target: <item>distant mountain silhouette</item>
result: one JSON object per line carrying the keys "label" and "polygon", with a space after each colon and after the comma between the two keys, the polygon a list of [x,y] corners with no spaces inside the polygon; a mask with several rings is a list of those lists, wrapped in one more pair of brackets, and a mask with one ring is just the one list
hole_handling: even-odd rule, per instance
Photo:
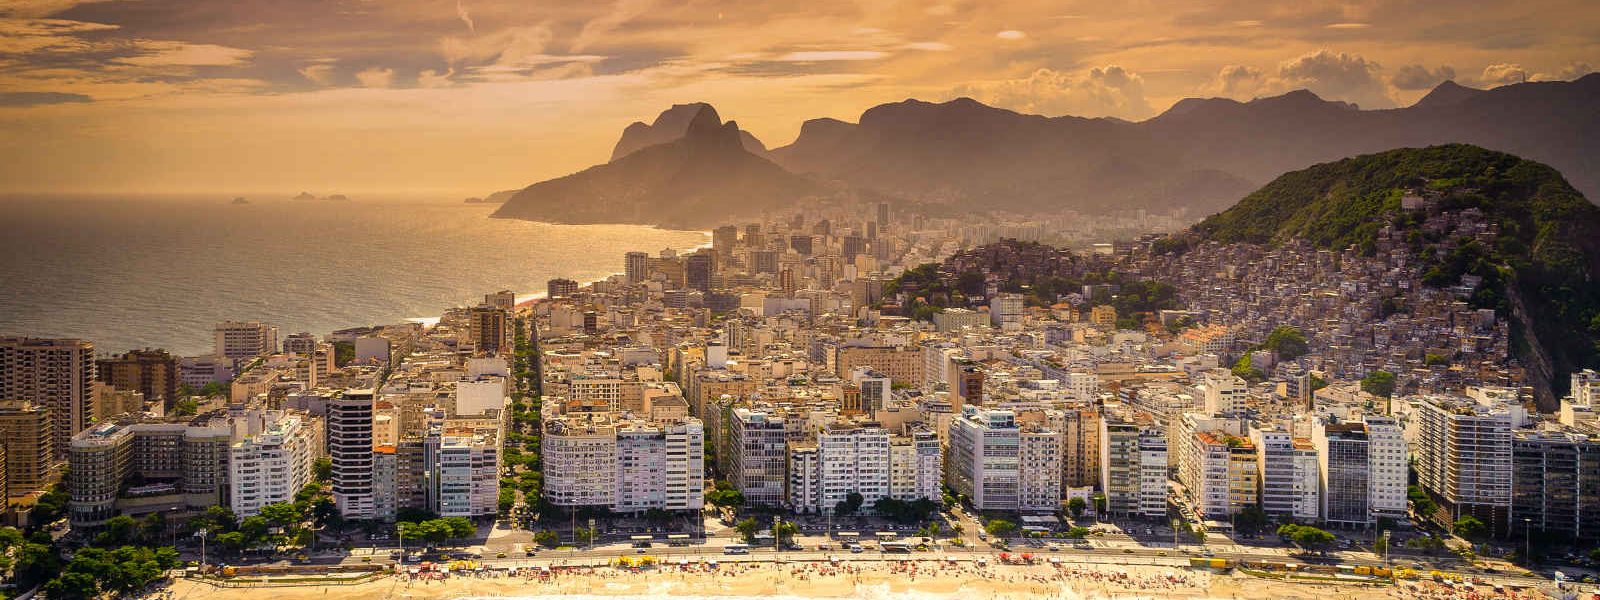
{"label": "distant mountain silhouette", "polygon": [[[721,120],[714,107],[706,103],[677,104],[663,112],[650,124],[636,121],[627,127],[614,148],[610,160],[615,161],[646,147],[671,142],[684,137],[692,121],[703,112],[709,112],[709,119],[716,119],[719,124]],[[739,134],[741,143],[747,151],[760,156],[767,154],[767,147],[751,134],[740,130]]]}
{"label": "distant mountain silhouette", "polygon": [[1446,80],[1438,85],[1428,94],[1414,103],[1413,107],[1435,108],[1457,104],[1466,100],[1482,94],[1484,90],[1462,86],[1451,80]]}
{"label": "distant mountain silhouette", "polygon": [[723,123],[709,104],[700,106],[686,125],[682,137],[627,152],[613,161],[577,173],[531,185],[512,196],[493,216],[559,223],[638,223],[672,227],[701,228],[739,218],[753,218],[821,190],[820,186],[748,151],[736,122]]}
{"label": "distant mountain silhouette", "polygon": [[949,202],[960,208],[1070,209],[1095,212],[1130,208],[1169,209],[1186,205],[1203,215],[1215,211],[1280,173],[1335,159],[1394,148],[1462,142],[1513,153],[1554,166],[1591,198],[1600,192],[1600,73],[1572,82],[1525,83],[1478,91],[1446,81],[1415,106],[1399,109],[1364,111],[1349,103],[1324,100],[1305,90],[1244,102],[1222,99],[1186,99],[1158,116],[1142,122],[1028,115],[987,106],[966,97],[938,104],[914,100],[876,106],[863,113],[857,124],[823,118],[805,123],[795,143],[771,150],[772,160],[791,170],[897,196]]}
{"label": "distant mountain silhouette", "polygon": [[1196,217],[1216,212],[1279,174],[1332,160],[1396,148],[1465,143],[1514,154],[1553,166],[1588,197],[1600,197],[1600,86],[1600,73],[1571,82],[1534,82],[1478,91],[1445,81],[1412,107],[1367,111],[1349,103],[1324,100],[1305,89],[1245,102],[1219,98],[1183,100],[1147,121],[1027,115],[962,98],[941,103],[911,100],[872,107],[854,123],[828,118],[806,121],[794,143],[767,151],[753,136],[721,121],[714,108],[704,102],[672,106],[649,124],[630,124],[613,150],[612,163],[522,189],[495,215],[561,222],[626,222],[688,226],[721,223],[807,195],[826,193],[911,201],[940,207],[942,213],[1002,209],[1028,211],[1071,209],[1093,214],[1132,209],[1169,210],[1185,206]]}

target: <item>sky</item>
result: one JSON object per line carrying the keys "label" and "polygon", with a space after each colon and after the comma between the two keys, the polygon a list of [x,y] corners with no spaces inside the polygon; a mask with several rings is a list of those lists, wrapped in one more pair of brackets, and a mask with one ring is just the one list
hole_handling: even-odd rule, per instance
{"label": "sky", "polygon": [[750,0],[735,2],[644,0],[0,0],[0,194],[65,193],[165,194],[394,193],[481,195],[572,172],[605,160],[623,127],[677,103],[706,101],[772,147],[790,143],[806,118],[831,117],[852,121],[872,105],[912,98],[937,101],[965,96],[1020,112],[1145,120],[1182,98],[1218,96],[1246,100],[1302,88],[1369,109],[1407,106],[1444,79],[1481,88],[1528,80],[1574,79],[1600,66],[1600,13],[1590,0],[1206,0],[1202,1]]}

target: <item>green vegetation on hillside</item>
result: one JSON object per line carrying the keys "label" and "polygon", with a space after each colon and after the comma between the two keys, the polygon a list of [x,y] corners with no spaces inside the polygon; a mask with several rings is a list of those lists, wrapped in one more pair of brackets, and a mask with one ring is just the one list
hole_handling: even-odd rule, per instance
{"label": "green vegetation on hillside", "polygon": [[[1551,361],[1555,392],[1566,385],[1564,374],[1578,368],[1600,365],[1600,250],[1600,210],[1569,185],[1560,173],[1545,165],[1470,145],[1455,144],[1416,149],[1401,149],[1346,159],[1284,174],[1229,209],[1198,224],[1193,231],[1197,238],[1225,243],[1279,244],[1296,238],[1336,251],[1353,247],[1370,256],[1379,249],[1379,232],[1392,225],[1395,236],[1422,260],[1426,285],[1443,288],[1456,285],[1464,274],[1483,278],[1470,299],[1472,306],[1493,309],[1513,317],[1511,291],[1523,301],[1530,322],[1516,324],[1530,329]],[[1430,216],[1464,213],[1475,208],[1499,235],[1445,240],[1424,223]],[[1430,206],[1422,210],[1404,210],[1401,199],[1409,192],[1429,197]]]}

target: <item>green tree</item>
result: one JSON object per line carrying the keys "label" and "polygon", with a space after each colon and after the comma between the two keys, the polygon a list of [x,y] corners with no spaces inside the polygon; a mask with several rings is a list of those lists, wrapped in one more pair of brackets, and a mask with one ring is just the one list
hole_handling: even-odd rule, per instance
{"label": "green tree", "polygon": [[1454,522],[1452,530],[1454,534],[1466,539],[1477,541],[1481,541],[1486,537],[1488,530],[1487,525],[1473,515],[1463,515]]}
{"label": "green tree", "polygon": [[549,530],[542,530],[534,534],[534,538],[535,542],[541,545],[552,548],[556,547],[560,545],[560,537],[557,532]]}
{"label": "green tree", "polygon": [[1274,351],[1281,360],[1293,360],[1306,354],[1308,350],[1308,342],[1303,333],[1294,326],[1278,326],[1268,335],[1264,344],[1265,348]]}
{"label": "green tree", "polygon": [[303,509],[290,502],[280,502],[262,506],[259,512],[260,516],[264,518],[273,525],[287,529],[295,528],[305,520],[305,513]]}
{"label": "green tree", "polygon": [[1284,540],[1293,543],[1307,551],[1323,552],[1333,544],[1336,538],[1333,534],[1315,527],[1296,524],[1285,524],[1278,527],[1277,534]]}
{"label": "green tree", "polygon": [[1004,519],[991,519],[985,526],[985,531],[990,535],[1001,538],[1005,537],[1017,531],[1018,527],[1015,523]]}
{"label": "green tree", "polygon": [[1269,522],[1269,517],[1259,505],[1253,504],[1241,509],[1239,513],[1234,517],[1234,526],[1240,532],[1248,534],[1255,534],[1265,529]]}
{"label": "green tree", "polygon": [[1366,392],[1375,396],[1386,398],[1392,397],[1396,386],[1396,378],[1394,374],[1386,371],[1375,371],[1361,380],[1361,389]]}
{"label": "green tree", "polygon": [[1068,510],[1074,520],[1081,519],[1087,508],[1087,503],[1082,497],[1072,497],[1068,503]]}
{"label": "green tree", "polygon": [[1426,492],[1416,485],[1408,486],[1407,496],[1413,510],[1418,517],[1424,519],[1430,518],[1438,510],[1438,506]]}
{"label": "green tree", "polygon": [[776,521],[773,527],[773,533],[776,543],[781,547],[787,542],[793,539],[794,535],[798,532],[798,527],[793,521]]}
{"label": "green tree", "polygon": [[752,517],[748,517],[739,521],[735,525],[735,531],[739,533],[744,539],[746,543],[753,542],[756,534],[761,528],[760,524]]}
{"label": "green tree", "polygon": [[331,479],[332,471],[331,457],[324,456],[316,459],[313,465],[313,472],[315,481],[325,483]]}
{"label": "green tree", "polygon": [[864,503],[864,497],[858,492],[852,491],[847,494],[846,497],[835,505],[834,510],[835,516],[848,516],[856,513],[860,510]]}
{"label": "green tree", "polygon": [[1087,528],[1079,526],[1073,526],[1064,533],[1066,537],[1074,539],[1084,539],[1090,534],[1090,530]]}
{"label": "green tree", "polygon": [[103,526],[103,530],[95,535],[94,542],[96,546],[107,547],[127,545],[135,541],[138,530],[138,524],[131,516],[121,515],[108,519]]}
{"label": "green tree", "polygon": [[191,416],[197,414],[199,407],[199,403],[191,398],[184,398],[174,403],[172,411],[172,414],[176,416]]}
{"label": "green tree", "polygon": [[737,509],[745,503],[744,495],[729,482],[719,480],[714,484],[713,489],[706,494],[706,501],[718,507],[728,509]]}

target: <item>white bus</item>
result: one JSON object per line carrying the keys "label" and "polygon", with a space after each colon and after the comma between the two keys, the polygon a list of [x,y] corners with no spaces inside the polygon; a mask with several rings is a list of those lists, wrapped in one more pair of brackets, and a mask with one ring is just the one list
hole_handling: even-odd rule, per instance
{"label": "white bus", "polygon": [[732,555],[739,554],[749,554],[749,546],[745,544],[728,544],[723,547],[724,554]]}

